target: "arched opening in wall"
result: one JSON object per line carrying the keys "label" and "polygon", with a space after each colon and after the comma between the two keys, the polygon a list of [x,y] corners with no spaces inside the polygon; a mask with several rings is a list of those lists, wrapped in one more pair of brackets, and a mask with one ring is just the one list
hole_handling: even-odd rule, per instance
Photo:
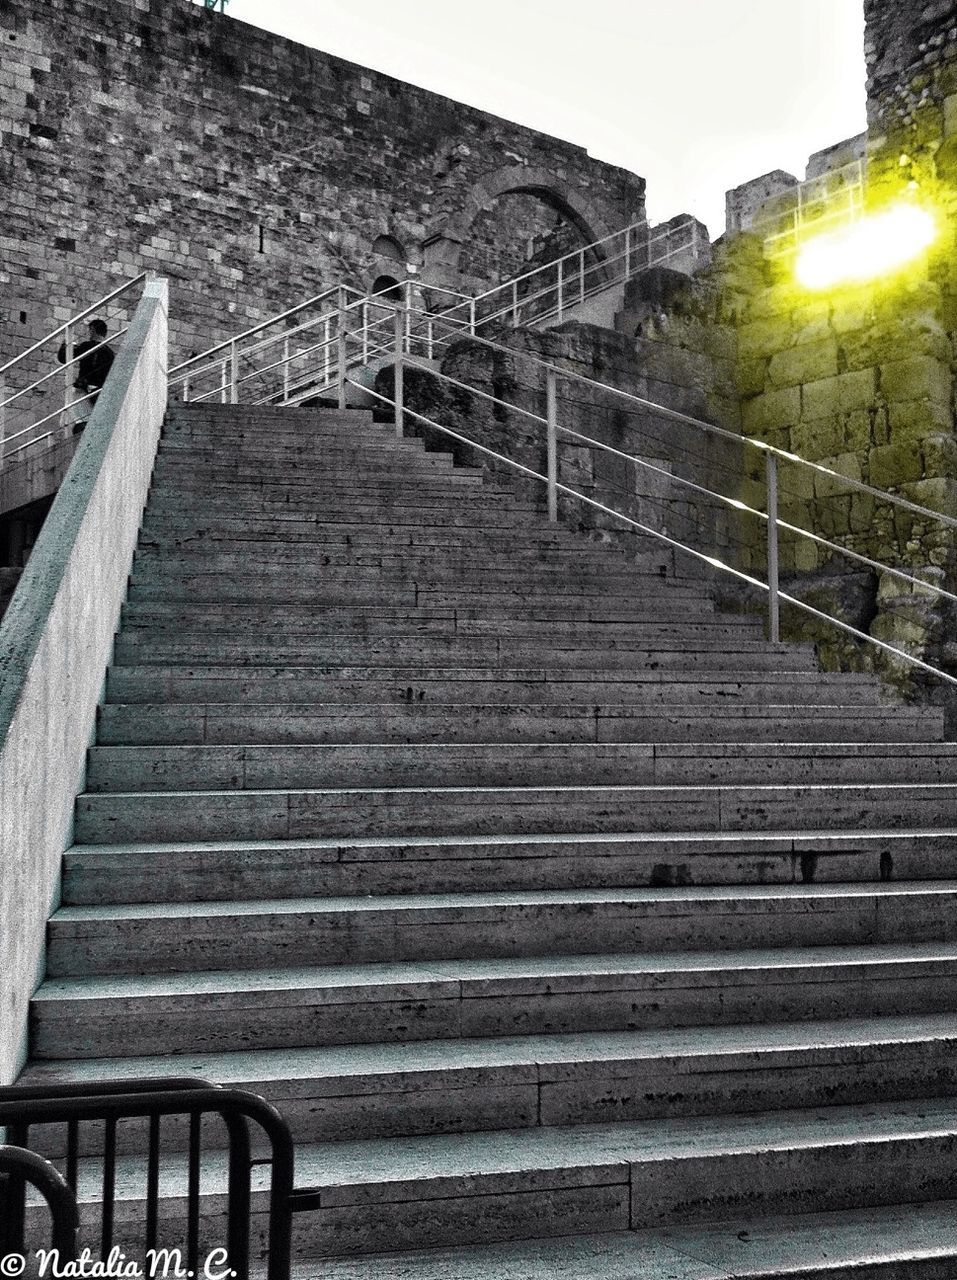
{"label": "arched opening in wall", "polygon": [[388,301],[403,302],[403,292],[399,281],[393,276],[385,274],[378,275],[372,285],[372,294],[382,294]]}
{"label": "arched opening in wall", "polygon": [[475,217],[465,238],[458,263],[460,272],[473,288],[479,291],[538,268],[577,250],[598,237],[548,192],[512,190],[500,194]]}
{"label": "arched opening in wall", "polygon": [[372,246],[372,257],[380,258],[395,262],[404,268],[407,259],[405,249],[399,241],[389,235],[381,235],[374,242]]}

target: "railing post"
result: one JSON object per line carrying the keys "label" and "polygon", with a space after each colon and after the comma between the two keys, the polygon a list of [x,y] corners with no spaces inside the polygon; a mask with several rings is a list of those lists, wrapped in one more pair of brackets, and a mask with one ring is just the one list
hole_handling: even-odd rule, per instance
{"label": "railing post", "polygon": [[328,316],[324,319],[323,326],[323,354],[324,386],[328,387],[331,377],[331,356],[330,333],[330,320]]}
{"label": "railing post", "polygon": [[411,355],[411,328],[412,306],[412,286],[411,281],[406,281],[404,292],[404,315],[405,351]]}
{"label": "railing post", "polygon": [[547,430],[547,486],[548,518],[550,522],[556,522],[558,517],[557,504],[557,383],[555,371],[549,367],[546,372],[546,408]]}
{"label": "railing post", "polygon": [[563,269],[562,260],[559,258],[558,265],[557,288],[557,317],[560,322],[562,318],[564,302],[563,293]]}
{"label": "railing post", "polygon": [[230,342],[230,355],[229,359],[230,373],[230,393],[229,402],[232,404],[238,404],[239,388],[239,355],[236,341]]}
{"label": "railing post", "polygon": [[630,278],[631,270],[631,227],[629,226],[625,231],[624,274],[626,280]]}
{"label": "railing post", "polygon": [[403,349],[405,334],[405,318],[408,313],[397,307],[394,314],[394,375],[395,433],[400,439],[403,435],[404,383],[404,360]]}
{"label": "railing post", "polygon": [[190,381],[188,376],[183,380],[182,398],[184,403],[188,403],[189,399]]}
{"label": "railing post", "polygon": [[0,377],[0,472],[4,468],[5,455],[6,426],[7,412],[5,402],[7,395],[6,385],[2,377]]}
{"label": "railing post", "polygon": [[585,254],[583,249],[579,255],[579,295],[581,304],[585,301]]}
{"label": "railing post", "polygon": [[229,385],[229,378],[228,371],[229,363],[228,359],[223,359],[221,366],[221,384],[220,389],[221,403],[228,403]]}
{"label": "railing post", "polygon": [[517,281],[513,281],[512,286],[512,318],[513,326],[517,326],[518,322],[518,298]]}
{"label": "railing post", "polygon": [[777,526],[778,514],[777,461],[774,454],[769,451],[766,456],[767,472],[767,561],[769,604],[769,640],[774,643],[779,642],[780,636],[779,611],[779,585],[778,530]]}
{"label": "railing post", "polygon": [[346,345],[346,306],[344,289],[340,286],[339,295],[338,326],[337,342],[338,364],[337,375],[338,393],[337,402],[339,410],[345,410],[346,404],[347,350]]}
{"label": "railing post", "polygon": [[72,399],[72,388],[76,375],[76,370],[71,363],[74,354],[73,331],[72,323],[68,323],[65,328],[64,339],[64,357],[65,363],[64,378],[63,410],[60,420],[61,429],[66,433],[70,425],[69,420],[69,409]]}
{"label": "railing post", "polygon": [[369,348],[368,341],[368,302],[363,299],[362,306],[362,362],[365,366],[368,362],[368,352]]}
{"label": "railing post", "polygon": [[290,363],[289,340],[286,336],[283,345],[283,404],[288,404],[290,385]]}
{"label": "railing post", "polygon": [[475,299],[474,297],[470,299],[469,310],[469,329],[471,337],[475,335],[476,325],[476,306]]}

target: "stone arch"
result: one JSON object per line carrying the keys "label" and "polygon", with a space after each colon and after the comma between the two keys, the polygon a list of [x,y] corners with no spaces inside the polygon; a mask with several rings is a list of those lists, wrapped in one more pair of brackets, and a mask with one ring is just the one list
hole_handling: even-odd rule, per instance
{"label": "stone arch", "polygon": [[402,265],[403,269],[408,259],[405,248],[399,240],[390,235],[382,234],[373,243],[371,252],[374,258],[391,261]]}
{"label": "stone arch", "polygon": [[545,168],[521,165],[502,166],[479,180],[469,189],[457,211],[434,228],[425,245],[425,266],[430,273],[455,271],[458,266],[462,246],[474,221],[501,196],[514,193],[532,195],[553,208],[577,228],[586,244],[604,238],[620,228],[609,224],[604,209],[596,202],[566,181]]}

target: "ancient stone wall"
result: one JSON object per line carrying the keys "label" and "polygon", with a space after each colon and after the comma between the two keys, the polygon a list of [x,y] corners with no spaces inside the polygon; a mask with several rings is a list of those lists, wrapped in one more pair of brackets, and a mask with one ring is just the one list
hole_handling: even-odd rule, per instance
{"label": "ancient stone wall", "polygon": [[[407,262],[423,266],[423,277],[454,280],[463,242],[484,227],[479,217],[498,198],[516,190],[574,224],[587,239],[598,238],[643,215],[643,180],[590,158],[582,149],[178,0],[0,0],[0,182],[5,210],[0,238],[0,359],[8,357],[124,278],[147,268],[170,278],[173,361],[343,279],[363,288]],[[481,269],[495,275],[497,246],[490,237]],[[508,267],[514,246],[500,246]]]}

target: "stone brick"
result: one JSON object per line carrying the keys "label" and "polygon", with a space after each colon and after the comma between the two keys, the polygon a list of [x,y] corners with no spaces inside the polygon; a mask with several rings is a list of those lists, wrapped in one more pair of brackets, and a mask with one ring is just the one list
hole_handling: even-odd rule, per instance
{"label": "stone brick", "polygon": [[813,420],[832,414],[848,413],[858,409],[867,409],[874,403],[876,391],[876,374],[872,368],[839,374],[807,383],[801,390],[803,415]]}
{"label": "stone brick", "polygon": [[827,340],[789,348],[772,356],[768,369],[768,381],[775,386],[796,386],[834,376],[838,373],[838,349],[835,339]]}
{"label": "stone brick", "polygon": [[774,430],[797,423],[801,415],[801,393],[799,387],[788,387],[769,391],[750,400],[745,401],[742,407],[742,422],[745,433],[760,436],[766,429]]}
{"label": "stone brick", "polygon": [[869,482],[877,488],[886,489],[895,488],[907,482],[920,480],[922,473],[922,459],[919,451],[910,447],[892,444],[873,448],[868,455]]}
{"label": "stone brick", "polygon": [[949,369],[941,361],[925,356],[914,356],[884,364],[880,368],[880,379],[881,391],[888,401],[911,401],[928,399],[944,406],[950,406],[952,393],[952,381]]}

